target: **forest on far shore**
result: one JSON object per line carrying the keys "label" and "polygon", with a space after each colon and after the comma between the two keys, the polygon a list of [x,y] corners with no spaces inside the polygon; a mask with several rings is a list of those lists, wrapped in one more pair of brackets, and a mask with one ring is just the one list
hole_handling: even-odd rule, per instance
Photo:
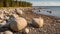
{"label": "forest on far shore", "polygon": [[0,7],[31,7],[32,5],[32,3],[24,1],[19,0],[21,1],[15,0],[0,0]]}

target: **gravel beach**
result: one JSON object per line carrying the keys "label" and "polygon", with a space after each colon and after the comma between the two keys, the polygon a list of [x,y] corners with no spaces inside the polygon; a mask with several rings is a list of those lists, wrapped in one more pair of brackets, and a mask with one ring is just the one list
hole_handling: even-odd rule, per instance
{"label": "gravel beach", "polygon": [[[60,19],[59,18],[56,18],[52,16],[47,16],[48,15],[36,14],[32,12],[32,11],[34,8],[31,7],[26,7],[26,8],[4,8],[4,9],[0,9],[0,14],[2,12],[2,14],[0,15],[0,20],[2,20],[2,23],[5,23],[3,21],[6,21],[6,23],[8,23],[7,25],[5,24],[5,25],[1,25],[1,24],[0,25],[2,26],[0,27],[0,34],[4,34],[4,32],[8,30],[8,31],[11,31],[13,34],[60,34]],[[24,19],[26,19],[27,22],[27,26],[24,28],[19,32],[18,31],[14,31],[10,28],[10,25],[9,25],[10,23],[9,22],[10,19],[9,19],[11,17],[11,15],[16,14],[16,16],[18,15],[19,17],[23,17]],[[42,17],[44,19],[44,24],[43,27],[39,27],[39,28],[37,28],[32,25],[32,21],[34,21],[32,20],[33,18],[39,18],[39,17]],[[21,11],[22,10],[22,12],[19,14],[19,12],[17,13],[15,12],[15,9],[19,11],[20,10]],[[24,31],[27,28],[27,31]],[[3,17],[3,16],[6,16],[6,17]],[[5,12],[6,11],[6,12]],[[5,13],[4,12],[5,12]],[[1,22],[0,22],[1,23]],[[26,33],[25,33],[26,32]]]}

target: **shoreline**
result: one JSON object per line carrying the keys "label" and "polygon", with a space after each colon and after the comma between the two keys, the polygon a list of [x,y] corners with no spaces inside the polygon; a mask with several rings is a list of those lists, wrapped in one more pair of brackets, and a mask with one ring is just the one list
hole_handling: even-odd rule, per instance
{"label": "shoreline", "polygon": [[[28,34],[56,34],[56,33],[60,33],[59,29],[60,30],[60,19],[56,19],[54,17],[51,16],[43,15],[42,14],[36,14],[32,12],[32,9],[34,9],[34,8],[29,8],[29,9],[28,8],[24,8],[24,9],[23,8],[21,9],[21,8],[14,8],[17,9],[17,10],[19,11],[19,10],[22,10],[23,14],[20,13],[20,14],[18,14],[14,12],[15,10],[13,8],[12,9],[10,8],[9,10],[6,10],[6,13],[3,13],[4,14],[4,16],[8,16],[9,18],[10,16],[7,15],[13,15],[13,14],[16,14],[16,17],[18,15],[19,17],[22,17],[25,18],[27,21],[28,25],[25,27],[29,29],[29,33]],[[32,18],[39,18],[39,17],[42,17],[44,19],[44,26],[42,28],[36,28],[31,25],[32,22]],[[20,34],[20,33],[23,33],[23,31],[20,32],[15,32],[15,31],[13,31],[10,29],[10,27],[2,27],[2,28],[0,28],[1,30],[0,30],[0,33],[5,31],[8,30],[14,33],[14,34]],[[10,9],[12,10],[9,12]],[[12,14],[10,12],[13,12]],[[3,10],[3,9],[2,9]],[[18,10],[19,9],[19,10]],[[2,11],[1,11],[2,12]],[[18,12],[19,13],[19,12]],[[8,20],[8,19],[7,19]],[[5,20],[6,21],[6,20]],[[24,23],[24,22],[23,22]],[[13,24],[12,24],[13,25]],[[25,28],[24,29],[25,29]]]}
{"label": "shoreline", "polygon": [[60,15],[59,11],[51,9],[47,9],[41,8],[43,9],[39,8],[41,9],[38,8],[34,8],[36,9],[32,10],[33,13],[45,15],[50,16],[52,16],[56,18],[60,18],[59,13]]}

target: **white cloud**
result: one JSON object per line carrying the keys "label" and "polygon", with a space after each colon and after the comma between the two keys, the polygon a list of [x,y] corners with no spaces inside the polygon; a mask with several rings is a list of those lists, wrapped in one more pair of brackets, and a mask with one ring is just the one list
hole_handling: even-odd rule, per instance
{"label": "white cloud", "polygon": [[33,4],[33,6],[60,6],[60,2],[32,2]]}

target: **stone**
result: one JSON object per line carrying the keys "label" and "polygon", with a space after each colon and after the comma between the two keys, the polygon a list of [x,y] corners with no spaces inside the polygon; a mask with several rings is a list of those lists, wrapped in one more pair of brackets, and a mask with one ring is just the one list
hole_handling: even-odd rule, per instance
{"label": "stone", "polygon": [[17,8],[16,10],[15,8],[15,12],[20,15],[24,14],[23,13],[23,11]]}
{"label": "stone", "polygon": [[0,27],[2,27],[6,25],[6,21],[2,20],[0,20]]}
{"label": "stone", "polygon": [[12,34],[14,33],[10,31],[6,31],[2,34]]}
{"label": "stone", "polygon": [[14,20],[13,18],[11,19],[12,21],[10,24],[10,28],[14,31],[19,31],[19,32],[27,26],[27,22],[24,18],[17,16],[19,15],[14,15]]}
{"label": "stone", "polygon": [[3,34],[3,32],[0,32],[0,34]]}
{"label": "stone", "polygon": [[3,19],[4,17],[3,11],[0,11],[0,18]]}
{"label": "stone", "polygon": [[29,33],[29,29],[27,28],[26,27],[23,31],[24,34],[28,34]]}
{"label": "stone", "polygon": [[32,25],[35,27],[39,27],[37,28],[42,27],[43,27],[44,20],[42,19],[44,18],[39,17],[41,18],[33,18],[32,23]]}
{"label": "stone", "polygon": [[56,20],[56,22],[60,22],[60,18],[59,20]]}
{"label": "stone", "polygon": [[7,16],[5,16],[4,19],[7,20],[10,18]]}

